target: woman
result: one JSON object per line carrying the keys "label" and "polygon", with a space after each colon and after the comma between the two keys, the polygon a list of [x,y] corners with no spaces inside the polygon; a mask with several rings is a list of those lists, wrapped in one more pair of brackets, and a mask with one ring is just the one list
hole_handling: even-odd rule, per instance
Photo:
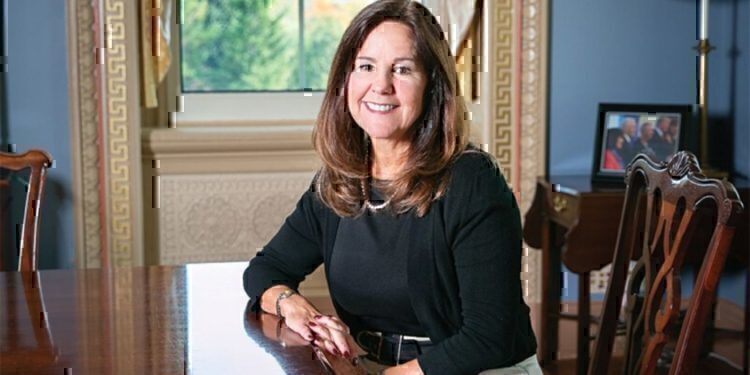
{"label": "woman", "polygon": [[624,169],[624,163],[622,155],[623,147],[625,141],[621,129],[613,128],[607,131],[607,145],[604,156],[603,169],[608,170],[615,170],[620,171]]}
{"label": "woman", "polygon": [[[535,357],[536,343],[521,290],[521,232],[519,212],[513,194],[490,156],[467,145],[464,101],[458,93],[454,63],[437,21],[424,6],[410,0],[383,0],[362,9],[345,32],[332,64],[327,90],[313,136],[315,148],[324,164],[310,187],[274,238],[251,262],[244,275],[244,286],[256,308],[282,316],[292,330],[329,352],[352,359],[358,345],[368,353],[362,362],[369,368],[385,368],[384,374],[475,374],[493,368],[496,374],[519,370],[542,374]],[[296,292],[299,282],[323,262],[337,317],[321,316],[316,307]]]}

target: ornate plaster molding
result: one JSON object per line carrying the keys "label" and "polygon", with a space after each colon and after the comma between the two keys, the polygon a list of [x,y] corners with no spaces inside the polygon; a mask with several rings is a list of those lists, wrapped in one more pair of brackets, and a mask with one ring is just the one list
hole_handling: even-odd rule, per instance
{"label": "ornate plaster molding", "polygon": [[78,268],[97,268],[101,266],[101,227],[100,214],[99,179],[98,121],[95,73],[97,68],[95,59],[97,50],[94,35],[95,23],[94,10],[90,0],[76,0],[68,5],[68,33],[69,59],[71,111],[71,130],[73,137],[72,158],[74,162],[74,186],[75,196],[79,198],[74,201],[77,233],[76,256]]}
{"label": "ornate plaster molding", "polygon": [[[524,0],[522,9],[521,42],[521,66],[519,70],[521,75],[520,99],[520,156],[520,164],[520,184],[517,188],[520,193],[520,208],[525,214],[533,200],[537,177],[545,174],[546,146],[547,90],[548,12],[548,0]],[[523,269],[529,271],[524,279],[528,300],[535,302],[541,301],[541,252],[532,250],[525,246]]]}

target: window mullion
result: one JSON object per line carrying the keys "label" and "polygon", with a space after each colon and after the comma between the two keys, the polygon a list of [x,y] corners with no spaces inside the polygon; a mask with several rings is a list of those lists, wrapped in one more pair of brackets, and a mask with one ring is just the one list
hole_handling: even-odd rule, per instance
{"label": "window mullion", "polygon": [[305,27],[304,18],[304,0],[298,0],[299,29],[298,36],[299,34],[298,55],[299,73],[299,77],[300,87],[304,90],[306,86],[306,76],[304,58],[304,25]]}

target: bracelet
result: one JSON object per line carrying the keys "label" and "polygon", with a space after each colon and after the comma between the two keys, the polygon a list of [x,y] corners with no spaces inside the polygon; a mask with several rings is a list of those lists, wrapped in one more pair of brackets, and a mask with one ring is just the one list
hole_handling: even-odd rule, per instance
{"label": "bracelet", "polygon": [[280,318],[284,318],[281,313],[280,308],[280,303],[282,300],[287,298],[297,293],[295,290],[291,289],[287,289],[279,294],[277,297],[275,304],[276,311],[276,315]]}

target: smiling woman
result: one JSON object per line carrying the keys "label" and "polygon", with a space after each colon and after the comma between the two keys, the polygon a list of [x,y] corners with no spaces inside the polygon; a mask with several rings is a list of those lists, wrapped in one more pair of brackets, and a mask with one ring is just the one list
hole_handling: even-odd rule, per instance
{"label": "smiling woman", "polygon": [[[253,308],[284,317],[287,326],[315,346],[339,356],[354,360],[358,345],[366,354],[359,358],[364,368],[353,368],[351,373],[418,374],[424,373],[457,374],[504,374],[519,373],[542,374],[535,356],[536,344],[521,286],[521,231],[519,210],[514,195],[493,158],[468,143],[465,104],[457,88],[455,64],[439,24],[426,7],[410,0],[380,0],[361,10],[344,33],[331,66],[328,85],[313,134],[314,146],[324,165],[277,234],[250,263],[244,275],[244,286]],[[300,282],[323,262],[336,316],[325,316],[297,291]]]}

